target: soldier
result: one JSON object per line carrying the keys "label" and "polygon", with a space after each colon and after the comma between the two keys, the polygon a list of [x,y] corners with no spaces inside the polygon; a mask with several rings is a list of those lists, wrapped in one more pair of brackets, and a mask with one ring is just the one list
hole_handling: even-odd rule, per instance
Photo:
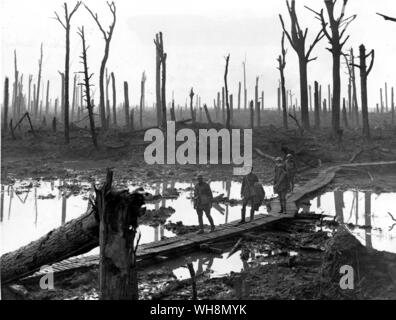
{"label": "soldier", "polygon": [[207,218],[211,226],[211,232],[215,231],[215,226],[212,218],[210,212],[212,206],[213,196],[209,184],[203,181],[203,175],[199,174],[197,178],[199,183],[195,185],[194,196],[194,209],[197,211],[199,224],[199,229],[198,234],[204,233],[203,220],[203,212],[205,212]]}
{"label": "soldier", "polygon": [[295,159],[292,154],[288,154],[286,157],[285,163],[285,167],[287,174],[288,179],[290,184],[290,191],[293,191],[294,189],[294,182],[297,171],[297,166],[295,160]]}
{"label": "soldier", "polygon": [[242,201],[241,219],[240,223],[245,223],[246,210],[246,206],[250,203],[251,208],[250,215],[250,219],[252,220],[254,219],[255,203],[255,197],[256,193],[255,184],[258,183],[258,178],[253,172],[253,167],[252,167],[249,174],[244,177],[242,182],[241,193]]}
{"label": "soldier", "polygon": [[290,186],[285,166],[281,158],[276,158],[275,161],[275,171],[274,184],[273,189],[274,187],[274,193],[278,194],[279,196],[280,204],[281,208],[280,213],[286,213],[286,196]]}

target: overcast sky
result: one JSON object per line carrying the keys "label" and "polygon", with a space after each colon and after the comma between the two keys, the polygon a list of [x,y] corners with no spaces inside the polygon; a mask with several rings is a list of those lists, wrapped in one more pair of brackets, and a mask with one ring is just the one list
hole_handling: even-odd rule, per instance
{"label": "overcast sky", "polygon": [[[223,85],[225,57],[230,52],[229,88],[231,93],[237,94],[238,82],[242,80],[242,60],[247,59],[248,92],[250,100],[254,91],[255,76],[260,76],[260,88],[265,91],[266,107],[276,107],[276,92],[279,76],[276,59],[280,51],[281,28],[278,13],[283,14],[288,27],[289,23],[285,2],[278,0],[201,0],[197,1],[181,0],[116,0],[117,20],[107,65],[109,70],[115,73],[120,103],[123,81],[129,81],[131,104],[138,104],[141,73],[146,70],[147,103],[151,105],[155,99],[155,50],[153,40],[156,32],[162,31],[164,35],[164,47],[167,54],[167,95],[169,100],[174,92],[176,103],[184,104],[191,87],[202,97],[202,102],[212,105],[213,98]],[[51,81],[50,95],[54,98],[60,93],[60,77],[57,71],[64,69],[64,28],[53,18],[55,9],[62,18],[62,0],[1,0],[1,66],[2,84],[6,75],[13,81],[13,49],[17,50],[18,68],[24,75],[25,81],[31,73],[37,82],[38,62],[41,41],[44,49],[43,79]],[[379,12],[396,16],[396,0],[349,0],[346,15],[357,14],[357,19],[350,25],[349,32],[351,37],[344,48],[354,47],[357,53],[359,44],[364,43],[368,49],[376,49],[376,61],[369,79],[369,103],[372,108],[379,99],[379,89],[387,81],[390,86],[396,85],[394,74],[396,67],[396,23],[386,22],[374,13]],[[79,60],[81,44],[76,28],[84,24],[87,34],[89,66],[97,77],[103,53],[104,40],[92,18],[83,5],[71,20],[71,72],[81,71]],[[327,84],[331,83],[331,55],[325,48],[329,43],[324,39],[315,49],[312,56],[318,56],[318,60],[309,64],[308,82],[313,83],[316,79],[326,87],[325,96],[327,96]],[[319,23],[304,5],[320,10],[324,5],[323,0],[296,0],[301,27],[309,27],[309,41],[314,38],[320,27]],[[287,44],[286,86],[299,96],[298,66],[295,51]],[[105,27],[110,23],[111,14],[104,0],[86,0],[86,4],[97,14]],[[343,75],[342,95],[346,96],[346,76]],[[96,89],[95,99],[99,98],[98,79],[94,78]],[[67,1],[70,9],[76,1]]]}

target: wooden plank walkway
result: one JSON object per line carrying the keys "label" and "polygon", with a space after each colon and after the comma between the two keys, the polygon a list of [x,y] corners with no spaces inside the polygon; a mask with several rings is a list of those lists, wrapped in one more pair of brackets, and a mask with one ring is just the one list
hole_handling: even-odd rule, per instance
{"label": "wooden plank walkway", "polygon": [[[140,245],[137,251],[137,263],[160,256],[174,256],[199,249],[201,244],[213,242],[237,236],[243,233],[283,219],[294,217],[297,209],[293,203],[287,203],[287,214],[279,214],[280,207],[279,202],[276,200],[271,203],[272,210],[269,213],[256,215],[254,221],[249,221],[243,224],[239,224],[239,220],[224,224],[216,227],[215,231],[210,233],[206,229],[204,234],[191,233],[162,240],[148,243]],[[93,255],[91,256],[86,256],[70,258],[51,265],[52,270],[56,273],[83,267],[87,267],[99,264],[99,255]],[[35,273],[25,279],[35,278],[44,275],[48,271],[44,270]]]}
{"label": "wooden plank walkway", "polygon": [[[278,199],[271,202],[272,210],[267,214],[262,214],[256,215],[255,220],[241,225],[236,221],[231,222],[217,227],[215,232],[200,234],[192,233],[145,244],[140,245],[137,252],[137,260],[141,261],[160,256],[174,255],[196,250],[202,243],[208,243],[240,235],[245,232],[280,220],[286,218],[293,218],[297,212],[296,201],[297,201],[328,185],[335,177],[337,172],[343,169],[354,168],[367,168],[396,167],[396,161],[390,162],[361,163],[355,164],[344,164],[327,168],[320,172],[317,177],[311,180],[303,186],[295,189],[288,197],[287,210],[287,214],[279,214],[280,205]],[[99,258],[97,254],[92,256],[88,256],[72,258],[62,261],[51,266],[54,272],[60,272],[82,267],[86,267],[99,264]],[[40,271],[27,278],[36,277],[47,273]]]}

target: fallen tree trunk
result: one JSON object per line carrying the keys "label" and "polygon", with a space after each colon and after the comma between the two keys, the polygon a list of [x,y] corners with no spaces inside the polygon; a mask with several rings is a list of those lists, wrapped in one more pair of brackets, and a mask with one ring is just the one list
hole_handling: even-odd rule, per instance
{"label": "fallen tree trunk", "polygon": [[80,217],[70,221],[64,225],[52,231],[35,241],[12,252],[6,253],[0,257],[1,265],[1,283],[3,285],[30,275],[39,270],[42,266],[55,263],[80,254],[88,252],[99,245],[98,239],[99,225],[94,211],[90,210]]}

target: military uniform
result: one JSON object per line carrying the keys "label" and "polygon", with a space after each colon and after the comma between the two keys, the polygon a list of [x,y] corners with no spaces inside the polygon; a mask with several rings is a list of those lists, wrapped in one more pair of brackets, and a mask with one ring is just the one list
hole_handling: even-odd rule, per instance
{"label": "military uniform", "polygon": [[210,212],[212,205],[213,197],[211,189],[208,183],[202,182],[195,185],[194,194],[194,207],[196,210],[198,215],[198,219],[200,230],[203,231],[203,213],[204,211],[209,222],[213,231],[215,227],[213,220],[210,214]]}
{"label": "military uniform", "polygon": [[294,157],[290,155],[288,155],[285,161],[285,167],[287,174],[288,179],[290,188],[290,192],[294,190],[294,182],[297,171],[297,166]]}
{"label": "military uniform", "polygon": [[274,193],[278,194],[279,196],[281,208],[281,212],[287,213],[286,212],[286,196],[290,186],[289,181],[287,176],[287,172],[284,163],[280,163],[275,166],[275,168],[274,187]]}
{"label": "military uniform", "polygon": [[243,178],[241,190],[242,202],[241,218],[241,222],[245,222],[246,211],[246,207],[249,203],[251,206],[250,217],[252,221],[254,217],[254,211],[258,210],[258,208],[255,204],[255,199],[256,193],[255,184],[259,182],[258,178],[255,174],[251,172]]}

